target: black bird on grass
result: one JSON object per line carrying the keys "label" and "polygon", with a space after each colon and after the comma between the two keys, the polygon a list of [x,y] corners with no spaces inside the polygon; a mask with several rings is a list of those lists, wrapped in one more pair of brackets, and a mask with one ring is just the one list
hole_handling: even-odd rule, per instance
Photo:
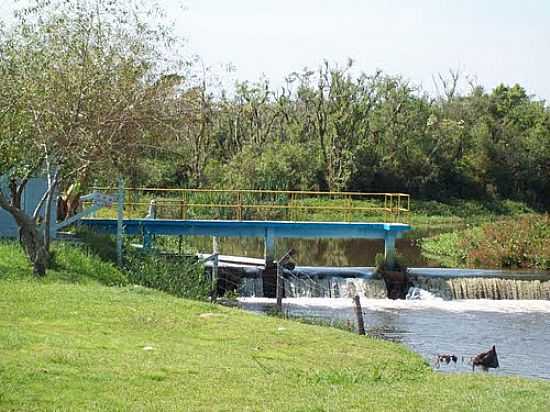
{"label": "black bird on grass", "polygon": [[472,363],[472,370],[474,371],[476,366],[481,366],[482,370],[486,371],[490,368],[498,368],[499,366],[498,357],[496,351],[495,345],[493,345],[491,350],[479,354],[473,358]]}

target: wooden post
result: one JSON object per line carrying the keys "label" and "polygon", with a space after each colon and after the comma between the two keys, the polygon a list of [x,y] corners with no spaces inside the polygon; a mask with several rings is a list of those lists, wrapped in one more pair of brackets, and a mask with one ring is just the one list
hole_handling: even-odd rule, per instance
{"label": "wooden post", "polygon": [[276,290],[276,307],[278,312],[282,312],[282,302],[284,290],[284,280],[282,274],[283,269],[282,265],[280,261],[278,261],[277,264]]}
{"label": "wooden post", "polygon": [[358,332],[359,335],[365,335],[365,331],[364,322],[361,304],[359,295],[355,295],[353,299],[354,303],[354,309],[357,320],[357,324]]}
{"label": "wooden post", "polygon": [[282,312],[282,300],[284,292],[284,283],[283,270],[286,264],[288,264],[290,259],[294,257],[297,252],[291,248],[287,253],[277,260],[276,265],[276,307],[279,312]]}

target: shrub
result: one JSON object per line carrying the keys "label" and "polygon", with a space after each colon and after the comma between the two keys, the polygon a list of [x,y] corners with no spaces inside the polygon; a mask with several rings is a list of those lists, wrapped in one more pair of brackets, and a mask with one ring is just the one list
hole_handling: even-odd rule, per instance
{"label": "shrub", "polygon": [[108,286],[119,286],[127,284],[128,280],[125,274],[116,268],[114,264],[103,260],[93,253],[86,253],[81,247],[62,243],[57,243],[53,251],[52,265],[51,269],[56,272],[59,279],[75,282],[90,280],[95,281]]}
{"label": "shrub", "polygon": [[128,276],[131,283],[138,284],[147,287],[156,289],[181,297],[201,300],[205,300],[208,296],[211,284],[204,270],[204,266],[197,261],[194,257],[183,257],[163,256],[156,252],[144,253],[145,252],[127,250],[125,256],[125,265]]}
{"label": "shrub", "polygon": [[116,246],[115,236],[98,233],[81,226],[77,230],[77,234],[79,239],[89,251],[93,253],[105,261],[116,263],[117,261]]}
{"label": "shrub", "polygon": [[468,229],[462,231],[440,235],[422,242],[422,253],[429,258],[434,258],[446,266],[456,266],[508,268],[531,268],[543,270],[550,269],[550,215],[530,215],[483,225],[480,227]]}

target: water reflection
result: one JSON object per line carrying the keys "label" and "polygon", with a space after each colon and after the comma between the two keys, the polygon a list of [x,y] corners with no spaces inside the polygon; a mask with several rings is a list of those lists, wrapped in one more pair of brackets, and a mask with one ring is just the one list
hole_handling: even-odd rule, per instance
{"label": "water reflection", "polygon": [[[338,267],[357,266],[375,266],[375,255],[384,252],[384,241],[367,239],[276,239],[276,256],[283,255],[288,249],[293,248],[297,251],[296,259],[301,266],[334,266]],[[220,254],[253,257],[263,257],[264,253],[263,238],[220,238]],[[398,253],[404,256],[409,266],[420,267],[433,267],[438,266],[422,257],[417,239],[406,238],[397,240],[396,245]],[[190,247],[203,251],[208,251],[212,249],[211,239],[204,237],[190,237],[186,239]]]}

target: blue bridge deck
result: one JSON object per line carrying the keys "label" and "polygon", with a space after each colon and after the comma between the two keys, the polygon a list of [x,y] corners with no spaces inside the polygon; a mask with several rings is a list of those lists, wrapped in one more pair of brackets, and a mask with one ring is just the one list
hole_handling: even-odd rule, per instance
{"label": "blue bridge deck", "polygon": [[[240,221],[218,220],[181,220],[159,219],[123,219],[124,234],[135,235],[146,233],[164,235],[187,235],[210,236],[243,237],[262,237],[269,235],[276,237],[299,238],[320,238],[324,237],[337,238],[368,238],[375,239],[398,234],[410,230],[410,225],[398,223],[370,223],[348,222],[301,222],[279,221]],[[92,228],[109,233],[116,233],[117,219],[82,219],[81,223]]]}

